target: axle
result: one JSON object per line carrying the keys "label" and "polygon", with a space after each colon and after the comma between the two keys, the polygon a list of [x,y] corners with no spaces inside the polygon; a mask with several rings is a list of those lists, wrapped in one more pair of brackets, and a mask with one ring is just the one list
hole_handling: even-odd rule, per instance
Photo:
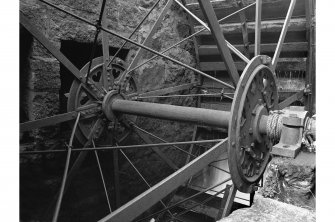
{"label": "axle", "polygon": [[[174,106],[176,105],[162,104],[125,100],[123,96],[114,91],[111,91],[105,96],[102,107],[104,112],[108,119],[113,120],[116,116],[124,114],[136,115],[167,120],[185,122],[208,126],[212,126],[222,128],[229,128],[229,121],[231,117],[231,113],[226,111],[214,110],[192,107]],[[307,112],[302,110],[296,110],[296,108],[292,110],[286,109],[282,111],[270,112],[271,113],[264,112],[265,107],[261,105],[256,109],[255,116],[256,117],[251,120],[252,132],[255,141],[261,142],[264,135],[274,141],[284,141],[284,145],[296,145],[300,147],[301,142],[301,138],[305,135],[307,131],[311,131],[310,135],[315,138],[315,121],[307,117]],[[289,155],[293,157],[297,154],[295,152]],[[282,133],[286,140],[281,138]],[[305,125],[308,121],[310,126]],[[292,138],[289,140],[286,138]],[[288,131],[290,136],[288,136]]]}
{"label": "axle", "polygon": [[110,108],[114,112],[137,115],[168,120],[187,122],[191,123],[195,123],[199,125],[205,125],[226,128],[228,127],[229,123],[230,112],[225,111],[205,109],[201,108],[189,107],[178,106],[165,104],[160,104],[144,102],[132,101],[116,99],[112,103]]}

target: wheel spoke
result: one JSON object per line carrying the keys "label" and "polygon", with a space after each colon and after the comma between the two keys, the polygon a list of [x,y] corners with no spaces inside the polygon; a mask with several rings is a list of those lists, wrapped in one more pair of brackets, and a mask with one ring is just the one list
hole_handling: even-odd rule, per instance
{"label": "wheel spoke", "polygon": [[[110,212],[112,212],[112,211],[110,203],[108,194],[107,189],[106,187],[104,178],[100,162],[97,150],[94,150],[95,155],[97,162],[97,163],[99,170],[102,181],[102,182],[104,189],[106,197],[107,202],[109,209]],[[95,144],[93,138],[92,140],[92,144],[95,149]]]}
{"label": "wheel spoke", "polygon": [[152,217],[161,213],[168,209],[172,209],[172,208],[176,207],[181,204],[200,195],[207,192],[212,190],[217,187],[218,187],[223,184],[231,180],[231,178],[229,178],[217,184],[203,190],[195,194],[176,203],[167,207],[167,209],[164,209],[154,213],[144,218],[142,218],[136,221],[137,222],[152,218]]}
{"label": "wheel spoke", "polygon": [[278,108],[279,110],[283,109],[291,104],[296,101],[303,97],[304,93],[304,90],[302,90],[289,97],[285,99],[285,100],[278,104]]}
{"label": "wheel spoke", "polygon": [[[88,152],[80,152],[78,156],[72,166],[70,170],[67,174],[67,182],[64,186],[63,194],[64,193],[66,192],[68,187],[67,184],[71,182],[74,177],[76,173],[80,168],[85,159],[86,159]],[[88,139],[84,146],[83,151],[89,144],[90,146],[91,141],[95,134],[96,127],[99,125],[101,120],[99,118],[93,127],[88,137]],[[58,193],[54,198],[47,210],[47,211],[53,206],[57,196],[60,194]],[[71,152],[75,150],[77,149],[71,149]]]}
{"label": "wheel spoke", "polygon": [[[180,85],[171,87],[160,89],[147,92],[141,93],[138,95],[139,97],[152,96],[156,96],[163,95],[176,92],[179,91],[190,89],[195,86],[196,83],[187,83]],[[132,95],[129,95],[129,97],[136,95],[136,94]]]}
{"label": "wheel spoke", "polygon": [[[114,82],[114,79],[113,75],[110,75],[109,77],[110,79],[107,78],[107,67],[108,67],[107,63],[109,60],[109,40],[108,33],[104,32],[102,32],[102,42],[103,60],[102,75],[101,79],[102,81],[102,85],[105,90],[108,90],[109,82]],[[106,7],[102,12],[102,16],[101,25],[106,28],[107,28],[107,12]],[[100,2],[103,7],[104,3],[105,5],[104,0],[101,0]]]}
{"label": "wheel spoke", "polygon": [[53,117],[48,117],[36,120],[30,121],[23,123],[20,124],[20,132],[23,132],[28,131],[34,129],[56,124],[72,120],[76,118],[77,114],[81,112],[85,113],[85,112],[90,110],[91,108],[92,112],[88,115],[84,114],[83,115],[82,119],[90,118],[91,117],[95,114],[100,111],[100,108],[95,104],[89,104],[91,105],[84,106],[79,109],[75,111],[70,112],[52,116]]}
{"label": "wheel spoke", "polygon": [[262,4],[262,0],[256,0],[256,9],[255,26],[255,51],[254,56],[256,56],[260,55],[260,51],[261,37],[261,20]]}
{"label": "wheel spoke", "polygon": [[205,167],[219,155],[227,149],[227,139],[220,142],[204,153],[177,171],[148,190],[141,194],[136,198],[121,207],[112,213],[101,219],[100,221],[111,221],[115,222],[122,221],[130,221],[134,219],[142,213],[147,209],[152,206],[160,200],[178,187],[186,181],[189,177]]}
{"label": "wheel spoke", "polygon": [[216,166],[212,164],[209,164],[209,166],[224,172],[230,174],[230,172],[221,168]]}
{"label": "wheel spoke", "polygon": [[235,87],[236,87],[237,84],[239,80],[239,75],[229,50],[228,45],[222,33],[213,8],[210,2],[206,0],[199,0],[199,3],[202,11],[207,21],[210,28],[210,30],[216,42],[218,49],[223,60],[227,68],[228,73]]}
{"label": "wheel spoke", "polygon": [[[141,26],[143,23],[153,10],[158,4],[161,0],[157,0],[156,2],[144,17],[140,22],[134,29],[131,34],[130,34],[128,38],[130,39],[136,32]],[[107,66],[110,66],[119,53],[127,43],[127,41],[124,41],[120,48],[119,48],[110,61]]]}
{"label": "wheel spoke", "polygon": [[[164,50],[161,51],[162,54],[179,45],[185,41],[192,38],[193,37],[197,35],[206,30],[207,30],[207,28],[203,28],[178,42]],[[159,57],[159,55],[155,55],[149,59],[145,61],[133,68],[128,70],[124,75],[126,75],[132,72],[138,68],[144,65],[158,57]],[[256,4],[257,3],[253,3],[249,5],[236,11],[233,13],[223,18],[218,21],[219,22],[223,21],[238,13],[239,13]],[[225,85],[230,88],[235,88],[231,86]]]}
{"label": "wheel spoke", "polygon": [[[230,88],[234,88],[234,87],[224,82],[205,73],[195,68],[185,64],[175,59],[160,53],[156,51],[151,48],[139,43],[125,37],[113,31],[106,29],[108,28],[101,27],[101,31],[102,30],[117,37],[133,44],[146,50],[150,52],[158,55],[164,58],[181,66],[191,70],[198,74],[202,75]],[[92,26],[96,27],[96,25],[88,20],[79,16],[73,14],[55,5],[43,0],[38,0],[47,4],[52,7],[56,8],[65,13],[75,18]]]}
{"label": "wheel spoke", "polygon": [[[31,24],[24,14],[20,11],[20,24],[24,26],[34,37],[37,40],[58,60],[61,64],[65,66],[65,68],[69,70],[71,74],[75,77],[76,80],[82,83],[86,83],[81,79],[81,74],[80,72],[66,56],[52,44],[50,42],[46,37]],[[96,94],[90,89],[84,85],[83,86],[86,92],[87,92],[93,97],[98,100],[98,98]]]}
{"label": "wheel spoke", "polygon": [[210,201],[220,194],[224,192],[226,192],[227,188],[226,186],[224,189],[214,192],[216,193],[207,198],[203,201],[192,206],[188,208],[176,215],[174,217],[178,218],[178,217],[183,215],[190,211],[191,210],[198,206],[203,205],[208,202]]}
{"label": "wheel spoke", "polygon": [[56,207],[54,213],[52,221],[55,222],[56,222],[58,218],[62,200],[64,195],[65,186],[67,178],[70,161],[72,146],[74,135],[78,125],[80,117],[80,113],[78,113],[74,127],[72,131],[68,147],[68,151],[66,159],[65,167],[63,175],[63,177],[59,194],[57,201]]}
{"label": "wheel spoke", "polygon": [[291,0],[289,8],[283,26],[279,39],[274,55],[270,66],[271,70],[274,72],[276,68],[279,57],[285,38],[289,24],[295,6],[296,0]]}
{"label": "wheel spoke", "polygon": [[[137,173],[145,183],[149,189],[150,188],[152,187],[150,185],[144,177],[135,166],[128,157],[121,149],[120,151],[126,159]],[[166,210],[167,207],[163,202],[162,200],[159,201]],[[168,210],[167,210],[170,215],[173,216],[171,212]]]}
{"label": "wheel spoke", "polygon": [[[161,141],[162,142],[167,143],[169,142],[165,140],[145,130],[136,125],[137,124],[132,123],[133,127],[134,127],[139,130],[157,139]],[[196,156],[190,153],[175,145],[171,145],[171,146],[180,151],[187,154],[189,156],[196,157]]]}
{"label": "wheel spoke", "polygon": [[[173,0],[168,0],[168,1],[165,5],[159,16],[152,27],[148,35],[145,39],[142,44],[144,46],[148,46],[151,42],[152,38],[155,33],[156,29],[160,26],[163,19],[167,13],[171,6],[173,2]],[[137,52],[134,58],[128,68],[128,69],[132,69],[137,63],[144,51],[142,47],[137,51]],[[121,79],[121,81],[124,77],[124,74]]]}
{"label": "wheel spoke", "polygon": [[[156,147],[152,147],[151,149],[168,165],[174,170],[178,170],[180,168],[174,164],[161,150]],[[135,127],[134,126],[130,126],[133,130],[144,142],[148,144],[152,144],[153,143],[149,137]]]}
{"label": "wheel spoke", "polygon": [[[191,12],[183,5],[177,0],[173,0],[180,6],[190,15],[209,31],[211,31],[211,30],[205,22],[204,22]],[[244,61],[247,63],[249,62],[249,59],[246,57],[238,50],[226,40],[225,41],[229,49],[230,49],[238,56]]]}
{"label": "wheel spoke", "polygon": [[[213,140],[208,140],[190,141],[178,142],[166,143],[146,144],[136,145],[116,146],[111,147],[107,146],[98,147],[94,148],[88,148],[87,145],[82,148],[78,148],[72,149],[72,152],[95,151],[94,150],[100,151],[98,150],[107,150],[128,149],[137,149],[141,148],[160,147],[164,147],[174,145],[183,145],[200,144],[217,143],[222,141],[222,139],[211,139]],[[40,151],[28,151],[20,152],[20,155],[29,154],[46,154],[51,153],[66,152],[66,150],[42,150]]]}
{"label": "wheel spoke", "polygon": [[91,51],[91,53],[89,61],[90,61],[89,64],[86,77],[86,82],[87,84],[90,74],[89,76],[91,69],[92,61],[94,57],[96,49],[98,36],[101,30],[100,28],[102,23],[103,16],[105,11],[106,0],[102,0],[100,13],[99,14],[99,18],[95,27],[96,27],[96,30],[94,39]]}

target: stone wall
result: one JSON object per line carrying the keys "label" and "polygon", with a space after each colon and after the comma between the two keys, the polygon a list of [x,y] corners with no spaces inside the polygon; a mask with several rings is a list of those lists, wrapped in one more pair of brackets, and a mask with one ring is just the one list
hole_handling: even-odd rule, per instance
{"label": "stone wall", "polygon": [[[25,118],[21,118],[21,122],[43,118],[64,112],[60,107],[64,94],[62,87],[61,64],[35,40],[25,35],[21,26],[21,31],[20,35],[22,43],[30,39],[31,44],[21,50],[26,58],[21,61],[28,61],[20,71],[22,95],[20,102]],[[21,221],[32,220],[45,217],[45,206],[49,204],[54,193],[59,189],[65,156],[56,156],[49,155],[30,158],[23,157],[20,161],[27,164],[21,165],[20,185]],[[87,44],[91,44],[94,40],[95,28],[81,22],[52,8],[37,0],[20,0],[20,10],[58,49],[62,49],[65,41]],[[69,191],[64,200],[66,210],[63,209],[61,216],[65,221],[73,219],[94,220],[100,219],[102,215],[106,215],[105,208],[106,206],[104,192],[101,188],[99,178],[95,179],[91,175],[98,177],[95,160],[89,158],[87,167],[83,168],[75,181],[75,189]],[[139,68],[134,75],[138,81],[140,90],[146,91],[158,89],[181,84],[192,81],[194,77],[193,72],[172,63],[164,59],[159,58]],[[150,9],[156,1],[152,0],[108,0],[107,9],[108,29],[128,37],[140,21]],[[174,2],[153,38],[151,47],[156,50],[161,51],[190,34],[190,30],[185,13]],[[150,149],[141,151],[127,152],[128,156],[148,180],[150,184],[154,184],[173,171]],[[169,141],[183,141],[191,139],[193,126],[176,122],[139,118],[138,124],[145,129]],[[34,142],[33,146],[43,149],[47,149],[56,144],[60,144],[68,141],[71,128],[62,129],[52,126],[32,131],[28,140],[23,138],[23,142]],[[120,161],[121,184],[129,184],[121,187],[121,201],[124,203],[147,188],[123,157],[119,157]],[[100,9],[99,0],[48,0],[61,7],[93,22],[97,20]],[[192,39],[171,50],[165,54],[191,66],[195,66],[195,54]],[[132,39],[138,42],[143,42],[167,1],[162,0],[153,12]],[[152,99],[151,102],[167,103],[176,105],[195,106],[195,100],[188,98],[184,99]],[[166,148],[162,151],[178,165],[182,165],[186,156],[180,152]],[[78,211],[92,202],[92,197],[96,198],[93,205],[100,205],[102,213],[95,212],[93,217],[92,212],[80,210],[81,215],[75,215],[70,212]],[[113,170],[111,163],[112,156],[106,153],[102,162],[102,166],[110,176]],[[128,65],[131,61],[138,48],[130,44],[125,44],[128,51],[126,59]],[[123,41],[109,34],[109,45],[115,49],[121,46]],[[113,177],[106,175],[108,192],[113,196],[114,189],[112,185]],[[131,144],[144,143],[134,134],[129,137],[127,142]],[[151,57],[152,53],[145,53],[139,63]],[[79,57],[89,57],[89,55],[78,54]],[[49,206],[48,212],[52,212],[53,208]],[[71,202],[68,198],[77,199]],[[101,45],[101,37],[97,40]],[[34,181],[30,179],[40,177]]]}
{"label": "stone wall", "polygon": [[[59,91],[61,87],[60,74],[60,63],[50,54],[35,40],[33,40],[32,52],[30,56],[30,70],[25,70],[26,74],[30,79],[30,102],[29,115],[31,120],[47,117],[59,113]],[[62,41],[70,40],[82,43],[92,43],[94,38],[95,28],[89,25],[83,23],[70,16],[56,10],[37,0],[22,0],[20,3],[20,9],[23,13],[56,47],[60,49]],[[172,63],[164,59],[159,58],[139,68],[135,75],[138,79],[140,89],[145,91],[157,89],[192,81],[194,77],[193,72]],[[107,9],[108,29],[116,32],[124,36],[129,36],[133,30],[144,16],[156,2],[152,0],[139,0],[135,1],[111,0],[107,2]],[[179,41],[190,33],[190,28],[187,21],[185,13],[176,5],[172,4],[171,10],[169,10],[157,32],[153,37],[152,46],[153,49],[160,51]],[[93,22],[97,20],[100,9],[99,0],[78,1],[72,0],[54,0],[53,3],[73,13]],[[194,49],[192,41],[187,41],[165,54],[192,66],[195,66]],[[166,1],[161,1],[132,39],[138,42],[143,42],[160,13]],[[130,44],[126,44],[125,48],[129,50],[127,60],[128,64],[134,56],[138,48]],[[111,47],[120,47],[123,42],[115,36],[109,35],[110,40],[109,43]],[[181,105],[192,105],[193,101],[187,100],[159,101]],[[147,53],[140,59],[140,63],[153,55],[151,53]],[[101,44],[101,37],[98,42]]]}

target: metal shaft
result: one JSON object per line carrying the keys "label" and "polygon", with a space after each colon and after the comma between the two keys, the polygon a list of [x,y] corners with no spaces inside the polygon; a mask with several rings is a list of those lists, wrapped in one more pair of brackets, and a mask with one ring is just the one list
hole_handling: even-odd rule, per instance
{"label": "metal shaft", "polygon": [[160,104],[144,102],[132,101],[116,99],[110,104],[110,111],[136,115],[162,119],[194,123],[201,125],[206,125],[227,128],[229,124],[230,112],[215,110],[205,109],[201,108],[189,107],[178,106],[165,104]]}

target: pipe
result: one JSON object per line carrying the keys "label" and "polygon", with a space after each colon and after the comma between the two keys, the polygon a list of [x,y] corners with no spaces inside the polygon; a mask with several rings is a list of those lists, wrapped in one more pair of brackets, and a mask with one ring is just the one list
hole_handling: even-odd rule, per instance
{"label": "pipe", "polygon": [[227,128],[229,124],[230,112],[224,111],[206,109],[200,108],[179,106],[164,104],[151,103],[145,102],[131,101],[119,99],[114,99],[109,106],[109,110],[113,112],[118,112],[128,114],[137,115],[168,120],[179,121],[194,123],[201,125],[206,125],[224,128]]}

